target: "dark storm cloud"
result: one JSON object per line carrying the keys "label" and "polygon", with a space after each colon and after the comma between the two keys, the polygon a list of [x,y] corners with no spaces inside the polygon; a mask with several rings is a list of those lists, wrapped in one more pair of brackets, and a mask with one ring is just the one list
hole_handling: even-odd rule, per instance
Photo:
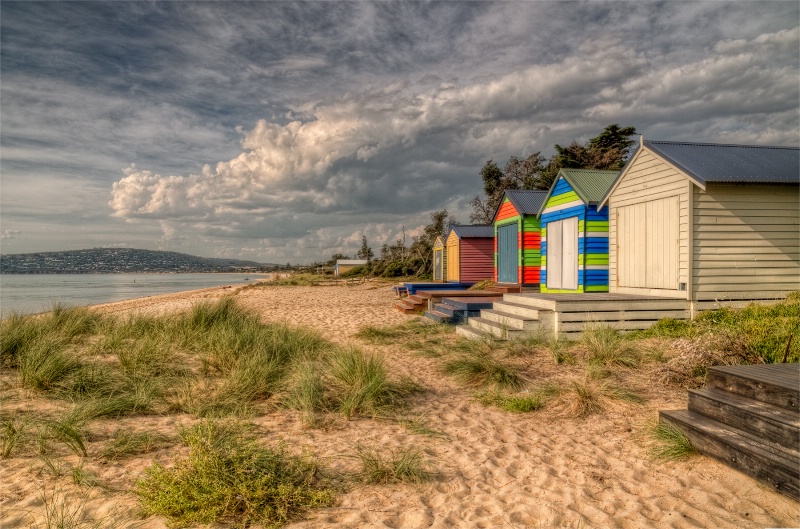
{"label": "dark storm cloud", "polygon": [[[775,144],[798,144],[798,4],[791,2],[590,2],[375,2],[175,2],[1,3],[3,228],[20,232],[5,247],[39,249],[33,235],[49,224],[48,207],[78,219],[101,243],[167,247],[202,254],[238,254],[267,261],[314,260],[340,250],[352,253],[364,232],[376,246],[400,236],[401,225],[411,234],[427,221],[430,211],[446,207],[467,221],[466,201],[480,189],[478,171],[485,160],[552,150],[552,144],[586,140],[611,122],[632,125],[652,139]],[[53,192],[37,195],[37,183],[48,183]],[[43,212],[38,223],[25,210]],[[93,208],[91,219],[80,213]]]}

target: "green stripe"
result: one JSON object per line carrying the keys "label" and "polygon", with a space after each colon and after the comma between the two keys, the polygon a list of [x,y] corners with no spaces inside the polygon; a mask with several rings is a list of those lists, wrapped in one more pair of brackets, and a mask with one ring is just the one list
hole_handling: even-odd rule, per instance
{"label": "green stripe", "polygon": [[547,202],[545,208],[552,207],[575,201],[581,201],[580,197],[573,191],[556,196],[552,196]]}
{"label": "green stripe", "polygon": [[610,291],[608,286],[598,285],[594,286],[590,285],[591,286],[586,286],[585,289],[588,292],[606,292]]}
{"label": "green stripe", "polygon": [[598,232],[607,232],[609,228],[609,224],[608,221],[588,221],[588,225],[585,231]]}
{"label": "green stripe", "polygon": [[526,216],[523,223],[526,231],[537,230],[540,228],[540,222],[533,216]]}
{"label": "green stripe", "polygon": [[590,265],[609,265],[609,259],[608,254],[588,254],[583,264]]}

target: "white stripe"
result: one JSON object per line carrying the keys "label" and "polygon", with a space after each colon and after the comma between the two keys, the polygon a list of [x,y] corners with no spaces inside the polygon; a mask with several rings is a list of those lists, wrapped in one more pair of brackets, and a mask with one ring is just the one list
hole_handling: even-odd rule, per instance
{"label": "white stripe", "polygon": [[605,238],[609,237],[608,232],[588,232],[584,235],[588,238]]}
{"label": "white stripe", "polygon": [[606,265],[587,265],[586,268],[588,270],[608,270],[610,266]]}
{"label": "white stripe", "polygon": [[585,206],[584,202],[581,200],[574,201],[555,206],[549,207],[543,210],[542,215],[555,212],[574,207],[581,206]]}

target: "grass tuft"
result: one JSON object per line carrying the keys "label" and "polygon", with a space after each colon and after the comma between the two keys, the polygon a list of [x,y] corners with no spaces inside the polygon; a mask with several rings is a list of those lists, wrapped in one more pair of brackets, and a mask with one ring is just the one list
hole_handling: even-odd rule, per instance
{"label": "grass tuft", "polygon": [[499,388],[517,389],[522,385],[523,381],[521,370],[512,364],[504,363],[496,359],[489,353],[478,352],[473,354],[466,354],[445,363],[443,367],[444,373],[453,377],[460,382],[472,386],[484,386],[493,385]]}
{"label": "grass tuft", "polygon": [[430,464],[420,450],[411,448],[402,450],[393,450],[381,448],[368,448],[358,444],[355,457],[359,459],[362,465],[362,469],[356,476],[365,483],[376,484],[405,483],[420,483],[430,481],[435,478],[436,473],[431,470]]}
{"label": "grass tuft", "polygon": [[524,413],[535,411],[541,409],[544,404],[543,396],[536,394],[509,395],[498,392],[484,392],[476,395],[477,400],[485,405],[493,405],[509,412]]}
{"label": "grass tuft", "polygon": [[136,492],[146,513],[166,516],[174,525],[231,523],[239,527],[246,527],[256,522],[270,528],[279,527],[296,518],[308,508],[329,506],[333,500],[333,490],[319,481],[317,464],[310,457],[298,457],[287,454],[283,448],[272,448],[261,446],[240,427],[205,421],[181,432],[181,438],[190,450],[188,456],[178,458],[169,468],[156,464],[146,470],[145,477],[136,484]]}
{"label": "grass tuft", "polygon": [[659,421],[651,429],[651,436],[654,442],[651,451],[654,458],[664,461],[684,460],[696,455],[697,451],[683,432],[672,424]]}
{"label": "grass tuft", "polygon": [[606,325],[588,326],[582,337],[582,342],[589,351],[588,362],[605,366],[621,366],[631,368],[637,368],[641,363],[641,356],[632,345],[616,330]]}
{"label": "grass tuft", "polygon": [[160,448],[168,443],[168,438],[147,432],[134,433],[126,429],[121,428],[112,433],[112,437],[101,452],[101,457],[107,460],[116,460],[135,455],[151,452]]}

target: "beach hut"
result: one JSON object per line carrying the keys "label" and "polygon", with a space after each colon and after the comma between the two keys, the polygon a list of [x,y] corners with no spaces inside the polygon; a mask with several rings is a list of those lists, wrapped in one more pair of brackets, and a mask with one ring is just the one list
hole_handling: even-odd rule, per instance
{"label": "beach hut", "polygon": [[493,218],[495,238],[495,281],[500,284],[530,287],[539,287],[540,279],[540,224],[537,217],[548,191],[538,190],[506,190]]}
{"label": "beach hut", "polygon": [[716,300],[747,300],[780,298],[800,288],[800,148],[652,141],[642,140],[636,153],[599,205],[609,208],[609,266],[610,292],[689,299],[694,309],[710,308]]}
{"label": "beach hut", "polygon": [[620,172],[580,169],[561,169],[558,174],[545,199],[539,215],[541,227],[541,292],[562,293],[608,292],[608,207],[598,208],[598,204],[604,197]]}
{"label": "beach hut", "polygon": [[493,259],[494,243],[494,231],[492,226],[482,225],[457,225],[452,227],[445,242],[445,268],[445,281],[452,283],[473,283],[484,280],[492,280],[494,273],[494,263]]}
{"label": "beach hut", "polygon": [[442,282],[446,281],[446,247],[444,241],[441,236],[438,235],[433,245],[433,278],[435,282]]}
{"label": "beach hut", "polygon": [[336,277],[346,272],[358,267],[366,265],[368,262],[367,260],[345,259],[338,259],[334,267],[334,273]]}

